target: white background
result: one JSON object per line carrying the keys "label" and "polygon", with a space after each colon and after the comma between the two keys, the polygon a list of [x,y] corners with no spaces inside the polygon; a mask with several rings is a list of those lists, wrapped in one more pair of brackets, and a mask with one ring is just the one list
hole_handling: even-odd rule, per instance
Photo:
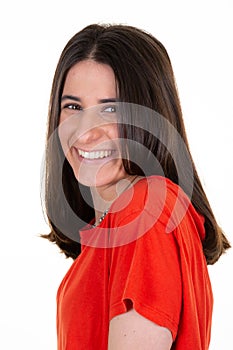
{"label": "white background", "polygon": [[[55,301],[57,288],[71,262],[63,257],[55,246],[39,237],[39,233],[48,233],[48,228],[43,217],[40,202],[40,170],[44,148],[48,101],[53,76],[58,57],[69,38],[83,27],[91,23],[102,22],[112,22],[134,25],[151,32],[165,45],[172,61],[183,108],[185,122],[192,152],[203,183],[219,223],[233,244],[232,202],[233,192],[232,186],[233,174],[232,156],[233,148],[233,99],[232,95],[233,67],[232,35],[233,37],[233,6],[231,0],[162,1],[131,1],[121,0],[113,2],[103,0],[95,1],[37,1],[14,1],[4,2],[0,9],[0,58],[1,138],[1,203],[0,302],[0,349],[49,350],[56,349],[56,305]],[[212,334],[211,350],[232,350],[233,324],[232,320],[233,302],[233,287],[232,283],[233,253],[231,249],[217,264],[209,268],[215,299]]]}

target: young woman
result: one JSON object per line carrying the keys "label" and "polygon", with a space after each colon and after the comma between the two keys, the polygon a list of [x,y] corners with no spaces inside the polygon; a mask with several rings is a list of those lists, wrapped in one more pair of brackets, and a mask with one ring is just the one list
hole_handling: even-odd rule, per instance
{"label": "young woman", "polygon": [[206,264],[214,264],[230,245],[216,221],[199,179],[189,150],[173,73],[168,55],[162,44],[151,35],[134,27],[121,25],[90,25],[79,32],[68,42],[62,53],[58,63],[52,87],[48,126],[46,155],[45,204],[51,232],[46,238],[57,244],[65,255],[75,260],[60,285],[57,297],[57,329],[59,350],[94,349],[106,350],[155,349],[203,350],[209,347],[213,298]]}

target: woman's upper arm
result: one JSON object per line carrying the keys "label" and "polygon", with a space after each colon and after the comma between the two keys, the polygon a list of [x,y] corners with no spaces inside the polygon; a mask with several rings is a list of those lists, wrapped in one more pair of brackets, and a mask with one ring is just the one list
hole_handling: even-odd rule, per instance
{"label": "woman's upper arm", "polygon": [[110,321],[108,350],[137,350],[141,349],[148,350],[167,350],[171,349],[172,343],[172,336],[170,331],[166,328],[158,325],[154,323],[142,316],[133,309],[125,313],[119,315],[115,317]]}

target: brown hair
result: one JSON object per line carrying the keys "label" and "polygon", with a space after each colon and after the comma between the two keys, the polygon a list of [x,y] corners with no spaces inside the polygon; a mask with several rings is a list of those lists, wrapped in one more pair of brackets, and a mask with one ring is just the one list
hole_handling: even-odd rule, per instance
{"label": "brown hair", "polygon": [[[121,25],[94,25],[86,27],[71,38],[62,52],[54,77],[51,94],[48,125],[46,155],[45,198],[45,206],[48,219],[51,230],[50,234],[44,236],[59,246],[66,256],[74,259],[80,254],[80,244],[77,239],[79,230],[83,223],[89,222],[94,216],[89,189],[78,183],[68,162],[64,157],[57,132],[59,122],[61,98],[66,76],[71,67],[75,64],[86,59],[91,59],[110,66],[115,74],[120,101],[147,107],[163,116],[175,129],[182,139],[186,147],[189,159],[191,159],[193,188],[191,202],[198,212],[204,216],[206,235],[203,245],[204,253],[208,264],[213,264],[230,245],[216,221],[199,178],[189,150],[181,109],[170,59],[163,45],[149,33],[131,26]],[[146,146],[154,155],[163,169],[164,176],[181,186],[184,191],[188,194],[191,174],[185,164],[186,160],[178,148],[176,139],[160,127],[164,142],[159,138],[154,137],[147,131],[126,126],[119,126],[119,137],[134,140]],[[123,163],[127,174],[143,174],[138,166],[128,160],[132,157],[128,154],[123,157]],[[176,159],[179,161],[183,181],[179,182],[174,157],[168,150],[167,144],[172,145]],[[152,173],[156,174],[156,168]],[[151,125],[151,130],[155,127]],[[129,153],[134,151],[129,149]],[[81,220],[76,220],[77,216]]]}

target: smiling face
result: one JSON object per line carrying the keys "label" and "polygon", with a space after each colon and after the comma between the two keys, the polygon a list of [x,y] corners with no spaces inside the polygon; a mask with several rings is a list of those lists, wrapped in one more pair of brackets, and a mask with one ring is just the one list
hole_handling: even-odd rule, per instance
{"label": "smiling face", "polygon": [[109,187],[128,176],[125,171],[121,160],[118,136],[116,108],[117,100],[116,83],[114,73],[110,66],[90,60],[86,60],[78,63],[71,68],[67,75],[62,96],[59,132],[60,139],[64,153],[73,170],[75,176],[79,182],[87,186],[94,187]]}

